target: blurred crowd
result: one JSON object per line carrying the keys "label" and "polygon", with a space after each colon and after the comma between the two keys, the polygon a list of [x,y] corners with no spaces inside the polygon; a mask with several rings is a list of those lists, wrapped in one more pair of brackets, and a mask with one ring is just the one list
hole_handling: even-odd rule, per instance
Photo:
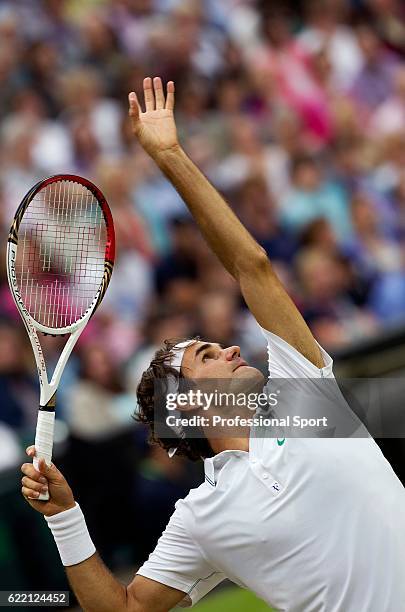
{"label": "blurred crowd", "polygon": [[[134,474],[134,490],[146,509],[181,495],[186,483],[182,462],[168,462],[158,448],[148,452],[143,429],[131,424],[137,383],[151,356],[165,338],[198,335],[229,345],[240,344],[243,356],[254,364],[265,364],[265,346],[234,282],[209,251],[180,198],[133,139],[127,120],[127,93],[141,90],[144,76],[158,76],[176,83],[176,120],[182,146],[223,195],[266,252],[319,342],[331,353],[405,321],[405,4],[400,0],[307,0],[284,2],[257,0],[17,0],[0,2],[0,232],[3,248],[16,206],[35,181],[54,173],[77,173],[93,180],[104,191],[115,218],[118,252],[112,281],[99,313],[92,319],[66,369],[59,395],[59,437],[73,439],[82,462],[93,456],[95,444],[107,444],[130,436],[139,467]],[[0,260],[0,468],[18,460],[22,441],[31,441],[35,425],[38,394],[33,358],[8,290],[4,255]],[[51,370],[61,348],[58,339],[42,338]],[[95,496],[89,467],[89,499]]]}

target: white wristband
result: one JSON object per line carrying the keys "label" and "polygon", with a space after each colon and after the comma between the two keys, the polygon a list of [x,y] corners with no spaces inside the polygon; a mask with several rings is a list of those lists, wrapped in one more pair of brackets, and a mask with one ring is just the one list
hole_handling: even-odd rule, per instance
{"label": "white wristband", "polygon": [[95,553],[96,549],[90,537],[86,524],[84,516],[80,507],[76,502],[75,507],[51,516],[45,518],[55,540],[62,562],[64,566],[71,566],[79,563],[87,559]]}

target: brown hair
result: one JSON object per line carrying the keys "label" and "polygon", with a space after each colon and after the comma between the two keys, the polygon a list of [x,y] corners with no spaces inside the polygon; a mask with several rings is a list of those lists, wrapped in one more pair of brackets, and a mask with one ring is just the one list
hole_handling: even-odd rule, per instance
{"label": "brown hair", "polygon": [[[157,415],[164,414],[164,402],[167,391],[167,381],[169,376],[174,377],[180,384],[183,375],[167,363],[173,355],[173,348],[178,343],[188,339],[165,340],[163,348],[157,351],[148,368],[143,374],[137,389],[138,411],[133,417],[137,420],[150,426],[150,433],[149,442],[161,445],[166,451],[173,447],[177,447],[176,455],[187,456],[190,460],[195,461],[214,455],[207,438],[202,434],[201,438],[187,438],[187,428],[185,428],[185,438],[174,437],[172,430]],[[158,436],[155,430],[157,423],[160,431],[167,429],[168,436]],[[163,384],[156,385],[156,380],[161,380]],[[195,340],[200,339],[195,336]]]}

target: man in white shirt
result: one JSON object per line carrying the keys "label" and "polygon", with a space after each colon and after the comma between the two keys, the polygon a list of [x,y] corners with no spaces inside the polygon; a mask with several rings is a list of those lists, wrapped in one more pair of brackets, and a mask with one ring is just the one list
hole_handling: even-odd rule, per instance
{"label": "man in white shirt", "polygon": [[[250,589],[276,609],[292,612],[397,612],[405,609],[405,490],[371,437],[343,439],[271,438],[262,436],[255,426],[246,435],[189,439],[180,431],[179,442],[163,438],[158,441],[171,453],[178,452],[193,458],[204,458],[205,482],[178,504],[154,551],[128,586],[121,585],[101,562],[89,537],[83,517],[67,483],[55,466],[48,467],[41,460],[39,473],[29,464],[23,464],[23,494],[33,507],[44,514],[54,536],[71,585],[84,610],[104,611],[165,612],[178,604],[186,606],[196,602],[224,578]],[[141,112],[135,93],[129,94],[131,123],[138,140],[177,189],[193,215],[210,247],[238,282],[247,305],[260,326],[268,344],[270,377],[312,379],[333,378],[331,358],[321,349],[276,276],[267,257],[220,196],[179,147],[173,115],[174,84],[169,81],[165,96],[160,78],[144,79],[145,113]],[[181,378],[229,379],[259,385],[261,374],[242,360],[238,346],[224,348],[217,344],[191,340],[178,344],[169,344],[156,355],[137,390],[142,418],[152,424],[155,378],[169,373],[176,389]],[[47,503],[35,500],[42,487],[49,487],[50,499]]]}

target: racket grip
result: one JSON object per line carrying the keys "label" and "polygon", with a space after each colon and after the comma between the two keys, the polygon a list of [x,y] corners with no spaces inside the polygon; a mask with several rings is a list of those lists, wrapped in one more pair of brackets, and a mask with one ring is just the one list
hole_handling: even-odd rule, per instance
{"label": "racket grip", "polygon": [[[50,465],[52,457],[54,430],[55,411],[39,410],[38,415],[35,439],[35,445],[36,453],[32,463],[37,470],[40,458],[45,459],[46,463]],[[38,500],[46,501],[49,500],[49,493],[40,493]]]}

